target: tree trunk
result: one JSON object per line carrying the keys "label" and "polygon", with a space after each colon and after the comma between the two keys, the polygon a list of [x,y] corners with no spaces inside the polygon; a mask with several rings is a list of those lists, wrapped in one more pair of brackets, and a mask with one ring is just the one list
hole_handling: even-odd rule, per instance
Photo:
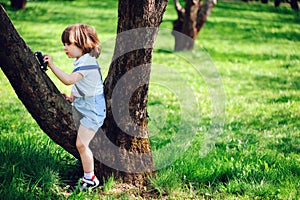
{"label": "tree trunk", "polygon": [[7,77],[19,98],[44,132],[53,140],[73,155],[78,158],[79,156],[75,147],[76,134],[76,130],[73,122],[71,105],[67,103],[67,102],[49,78],[40,68],[33,53],[20,36],[7,15],[3,7],[1,5],[0,14],[0,66],[2,70]]}
{"label": "tree trunk", "polygon": [[[102,147],[95,157],[107,165],[114,169],[114,174],[118,177],[122,177],[125,182],[131,183],[137,185],[141,185],[145,184],[146,177],[155,171],[148,135],[147,114],[146,108],[148,95],[148,88],[152,56],[153,44],[167,4],[167,0],[156,1],[152,0],[148,1],[136,0],[121,0],[118,6],[119,17],[115,49],[113,58],[105,84],[105,93],[107,104],[107,117],[104,128],[109,141],[99,134],[93,146],[97,144]],[[104,173],[108,170],[101,170],[101,166],[98,166],[99,173]]]}
{"label": "tree trunk", "polygon": [[261,0],[262,3],[267,4],[268,4],[268,0]]}
{"label": "tree trunk", "polygon": [[299,7],[297,1],[298,0],[290,0],[290,4],[292,9],[296,11],[299,11]]}
{"label": "tree trunk", "polygon": [[[121,0],[119,4],[119,11],[118,32],[114,55],[104,87],[107,105],[107,116],[103,128],[99,130],[90,145],[95,156],[95,171],[97,176],[106,178],[113,173],[115,177],[120,178],[125,182],[137,185],[143,185],[147,183],[147,176],[155,172],[148,135],[147,120],[147,113],[146,109],[153,44],[167,4],[167,0],[130,0]],[[76,134],[76,129],[72,115],[72,108],[48,77],[39,67],[33,53],[17,32],[1,5],[0,18],[0,66],[20,99],[44,132],[53,140],[74,156],[80,158],[75,146]]]}
{"label": "tree trunk", "polygon": [[[288,1],[290,4],[292,9],[296,11],[299,11],[299,6],[297,0],[292,0]],[[274,6],[276,7],[280,7],[279,6],[281,2],[281,0],[275,0],[274,2]]]}
{"label": "tree trunk", "polygon": [[11,0],[11,8],[16,9],[25,9],[26,5],[26,0]]}
{"label": "tree trunk", "polygon": [[173,30],[172,34],[174,35],[175,39],[175,51],[190,50],[194,49],[194,42],[206,21],[217,1],[215,0],[207,0],[202,4],[202,0],[185,0],[185,8],[182,8],[178,0],[174,0],[175,8],[178,15],[178,19],[173,22]]}
{"label": "tree trunk", "polygon": [[281,0],[274,0],[274,5],[275,7],[279,7],[279,6],[281,2]]}

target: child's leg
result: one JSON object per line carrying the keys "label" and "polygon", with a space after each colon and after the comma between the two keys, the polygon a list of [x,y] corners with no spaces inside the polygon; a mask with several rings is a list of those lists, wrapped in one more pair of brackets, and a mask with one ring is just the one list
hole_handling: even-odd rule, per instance
{"label": "child's leg", "polygon": [[92,189],[98,186],[99,185],[99,181],[95,175],[94,172],[94,163],[93,154],[89,147],[89,144],[96,132],[81,125],[80,124],[78,131],[77,139],[76,142],[76,146],[79,152],[81,159],[83,167],[84,175],[81,182],[81,186],[79,189],[82,191],[88,189]]}
{"label": "child's leg", "polygon": [[81,158],[81,161],[83,166],[83,170],[85,173],[89,173],[94,171],[94,163],[93,154],[89,147],[89,144],[96,132],[81,125],[80,124],[78,131],[77,139],[76,142],[76,146]]}

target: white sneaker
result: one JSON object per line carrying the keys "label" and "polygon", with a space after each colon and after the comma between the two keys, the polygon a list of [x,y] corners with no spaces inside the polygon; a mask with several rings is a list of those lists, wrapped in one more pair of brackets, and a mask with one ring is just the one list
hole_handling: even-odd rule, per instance
{"label": "white sneaker", "polygon": [[91,190],[94,188],[97,188],[95,187],[99,186],[99,181],[98,179],[95,175],[91,178],[93,179],[87,179],[83,177],[81,181],[80,187],[80,191]]}

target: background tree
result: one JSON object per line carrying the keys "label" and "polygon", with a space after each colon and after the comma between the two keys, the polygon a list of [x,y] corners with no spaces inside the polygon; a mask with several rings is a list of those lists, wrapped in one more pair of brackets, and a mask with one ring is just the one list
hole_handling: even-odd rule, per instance
{"label": "background tree", "polygon": [[26,0],[10,0],[11,4],[11,8],[16,9],[25,9],[26,5]]}
{"label": "background tree", "polygon": [[[173,22],[173,34],[175,38],[175,51],[188,50],[192,50],[194,46],[194,41],[197,37],[202,28],[216,3],[217,3],[217,0],[206,0],[203,4],[202,0],[185,0],[185,7],[182,7],[179,0],[174,0],[175,8],[177,12],[178,19]],[[185,35],[193,39],[194,40],[185,39]]]}
{"label": "background tree", "polygon": [[[292,9],[296,11],[299,11],[299,6],[297,0],[288,0],[287,2],[290,4]],[[274,0],[274,5],[275,7],[279,7],[279,6],[281,2],[281,0]]]}
{"label": "background tree", "polygon": [[[104,125],[104,129],[98,131],[91,145],[95,156],[95,171],[97,175],[107,177],[114,173],[115,177],[136,185],[142,185],[146,183],[146,177],[154,172],[154,168],[148,136],[146,104],[147,100],[149,78],[152,56],[152,48],[167,2],[166,0],[121,0],[118,6],[118,34],[116,40],[114,56],[105,83],[105,90],[107,105],[107,118]],[[75,146],[76,134],[76,129],[72,115],[71,105],[67,102],[49,78],[39,67],[33,53],[18,33],[1,5],[0,14],[0,66],[19,98],[44,132],[53,140],[74,156],[80,158]],[[123,87],[115,92],[115,87],[123,76],[135,68],[140,69],[139,76],[130,76],[121,83]],[[134,37],[127,38],[122,32],[138,28],[144,28],[142,32],[136,30]],[[133,48],[128,50],[128,46],[134,44],[139,45],[142,37],[145,45],[138,49]],[[129,123],[122,118],[124,112],[129,112],[133,123]],[[127,102],[121,99],[124,92],[130,96]],[[119,113],[117,122],[113,108]],[[136,89],[136,79],[141,86]],[[102,163],[107,159],[112,163]],[[121,130],[119,126],[127,128]],[[145,160],[142,155],[147,155]],[[124,106],[130,110],[124,110]],[[114,107],[111,105],[119,105]]]}

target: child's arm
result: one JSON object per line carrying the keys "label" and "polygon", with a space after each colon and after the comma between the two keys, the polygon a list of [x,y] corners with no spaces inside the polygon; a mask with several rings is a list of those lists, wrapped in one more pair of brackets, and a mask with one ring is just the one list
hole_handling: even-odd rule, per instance
{"label": "child's arm", "polygon": [[75,72],[71,74],[68,74],[63,71],[55,65],[54,64],[51,56],[47,54],[45,54],[44,58],[44,62],[48,62],[48,65],[52,71],[58,78],[59,79],[66,85],[70,85],[75,83],[84,77],[78,72]]}

